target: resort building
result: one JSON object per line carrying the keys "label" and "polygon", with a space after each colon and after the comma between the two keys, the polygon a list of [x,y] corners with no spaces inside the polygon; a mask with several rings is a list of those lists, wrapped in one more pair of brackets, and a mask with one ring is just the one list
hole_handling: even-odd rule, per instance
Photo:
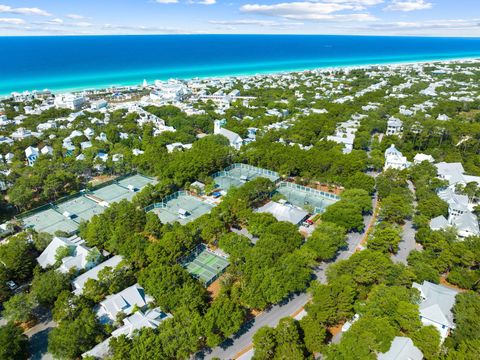
{"label": "resort building", "polygon": [[455,328],[454,317],[452,311],[458,291],[439,285],[424,281],[424,284],[413,283],[413,288],[419,290],[422,299],[419,305],[420,314],[420,318],[424,326],[432,325],[436,327],[440,334],[442,341],[448,336],[451,330]]}
{"label": "resort building", "polygon": [[86,102],[86,101],[85,97],[81,95],[71,94],[60,94],[55,96],[54,104],[56,108],[65,108],[70,109],[76,111],[81,109]]}

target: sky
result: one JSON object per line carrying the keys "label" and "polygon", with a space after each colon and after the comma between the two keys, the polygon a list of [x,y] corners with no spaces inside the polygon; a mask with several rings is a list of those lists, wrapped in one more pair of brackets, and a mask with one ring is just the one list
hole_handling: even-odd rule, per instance
{"label": "sky", "polygon": [[34,35],[147,34],[321,34],[435,36],[470,36],[480,37],[480,0],[9,0],[0,0],[0,36]]}

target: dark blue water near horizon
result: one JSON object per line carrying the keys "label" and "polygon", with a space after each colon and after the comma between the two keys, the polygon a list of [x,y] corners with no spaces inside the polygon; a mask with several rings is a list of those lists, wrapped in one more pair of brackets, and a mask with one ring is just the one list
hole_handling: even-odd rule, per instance
{"label": "dark blue water near horizon", "polygon": [[379,37],[375,36],[297,35],[145,35],[141,36],[62,36],[0,37],[0,96],[15,91],[49,89],[58,91],[121,85],[139,84],[145,79],[151,82],[156,79],[205,77],[239,75],[343,66],[422,61],[462,58],[480,57],[480,38]]}

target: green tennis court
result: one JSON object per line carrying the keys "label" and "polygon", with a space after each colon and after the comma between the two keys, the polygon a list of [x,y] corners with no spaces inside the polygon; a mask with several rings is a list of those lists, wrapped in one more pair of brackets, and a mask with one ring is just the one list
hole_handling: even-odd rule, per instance
{"label": "green tennis court", "polygon": [[292,183],[285,182],[281,182],[275,192],[282,194],[290,203],[307,211],[312,211],[315,213],[323,213],[328,206],[338,201],[339,197],[334,194],[321,191],[312,188],[306,187]]}
{"label": "green tennis court", "polygon": [[260,168],[245,164],[233,164],[222,171],[213,175],[215,182],[220,189],[227,191],[233,187],[238,187],[242,186],[245,182],[253,180],[259,177],[263,177],[268,179],[274,182],[278,181],[279,177],[278,173],[266,169]]}
{"label": "green tennis court", "polygon": [[196,250],[188,260],[184,264],[185,267],[190,274],[201,281],[207,286],[217,279],[220,274],[224,271],[229,264],[228,260],[223,257],[216,254],[209,250],[204,245],[200,250]]}
{"label": "green tennis court", "polygon": [[61,231],[69,233],[73,233],[78,230],[78,226],[81,221],[89,221],[94,215],[101,214],[106,208],[99,204],[102,200],[108,203],[116,202],[125,199],[129,200],[148,183],[155,184],[156,180],[137,174],[138,175],[128,176],[114,183],[97,188],[89,193],[79,193],[60,200],[55,204],[40,208],[38,211],[34,210],[30,212],[24,217],[20,217],[26,227],[35,229],[38,232],[46,232],[53,234],[57,231]]}
{"label": "green tennis court", "polygon": [[181,224],[184,225],[196,219],[201,216],[210,212],[215,205],[211,203],[207,202],[202,199],[183,192],[180,192],[168,200],[163,202],[163,207],[154,208],[152,211],[156,213],[162,223],[172,223],[177,221]]}

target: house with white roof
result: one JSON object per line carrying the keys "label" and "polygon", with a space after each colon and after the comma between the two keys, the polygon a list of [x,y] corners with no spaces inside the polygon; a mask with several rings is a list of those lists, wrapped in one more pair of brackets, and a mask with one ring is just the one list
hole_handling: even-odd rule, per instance
{"label": "house with white roof", "polygon": [[101,323],[111,323],[115,322],[119,313],[122,313],[129,316],[135,309],[145,309],[149,303],[153,301],[153,298],[148,295],[146,295],[144,289],[139,284],[135,284],[115,294],[107,296],[105,300],[101,302],[96,314]]}
{"label": "house with white roof", "polygon": [[273,215],[278,221],[284,221],[289,222],[295,225],[299,225],[307,218],[309,214],[308,212],[293,205],[284,200],[281,200],[278,202],[271,201],[256,210],[260,213],[269,213]]}
{"label": "house with white roof", "polygon": [[412,287],[420,291],[421,301],[419,305],[420,318],[424,326],[432,325],[436,327],[440,334],[442,341],[448,336],[451,330],[455,328],[454,317],[452,311],[455,301],[456,296],[459,292],[453,289],[440,285],[434,284],[425,280],[423,284],[413,283]]}
{"label": "house with white roof", "polygon": [[217,135],[221,135],[227,138],[231,146],[237,150],[239,150],[243,144],[243,140],[239,135],[234,132],[229,130],[222,127],[225,123],[225,120],[215,120],[214,125],[214,134]]}
{"label": "house with white roof", "polygon": [[402,337],[396,336],[393,341],[388,352],[378,354],[377,360],[421,360],[424,358],[422,352],[416,347],[411,339],[407,337]]}
{"label": "house with white roof", "polygon": [[480,186],[480,177],[476,176],[466,175],[463,167],[461,163],[452,163],[441,162],[434,165],[437,169],[437,174],[440,179],[448,181],[450,186],[460,184],[464,186],[470,182],[475,182]]}
{"label": "house with white roof", "polygon": [[411,163],[407,161],[407,158],[403,156],[403,154],[398,150],[396,148],[394,144],[392,144],[385,152],[385,161],[384,170],[391,169],[403,170],[407,168],[411,165]]}
{"label": "house with white roof", "polygon": [[191,149],[193,145],[194,144],[184,144],[179,142],[175,142],[177,143],[167,144],[166,146],[168,153],[172,153],[173,151],[178,150]]}
{"label": "house with white roof", "polygon": [[57,263],[57,254],[59,253],[59,249],[65,248],[69,250],[69,254],[61,260],[61,264],[58,269],[61,273],[67,273],[74,268],[78,270],[88,270],[95,266],[100,257],[100,252],[95,248],[90,248],[86,246],[84,240],[76,236],[74,236],[69,238],[55,237],[37,259],[40,266],[44,269]]}
{"label": "house with white roof", "polygon": [[43,155],[47,155],[52,156],[53,154],[53,148],[50,146],[46,145],[40,149],[40,153]]}
{"label": "house with white roof", "polygon": [[81,357],[92,356],[95,358],[105,358],[109,353],[109,343],[112,338],[124,335],[128,338],[133,338],[136,332],[144,328],[156,329],[164,321],[172,317],[171,314],[162,312],[159,307],[153,309],[144,311],[139,310],[123,320],[123,326],[113,331],[110,337],[87,352],[85,352]]}
{"label": "house with white roof", "polygon": [[86,102],[86,101],[85,97],[81,95],[71,94],[60,94],[55,96],[54,104],[56,108],[65,108],[73,110],[80,110],[82,107]]}
{"label": "house with white roof", "polygon": [[14,143],[13,139],[10,138],[5,136],[0,136],[0,144],[4,144],[11,145]]}
{"label": "house with white roof", "polygon": [[14,154],[12,153],[8,153],[4,155],[4,159],[7,164],[8,164],[12,163],[14,156]]}
{"label": "house with white roof", "polygon": [[103,262],[91,269],[77,277],[72,281],[72,285],[74,289],[73,294],[78,295],[82,294],[84,285],[88,279],[98,280],[98,275],[100,271],[108,267],[113,269],[117,267],[123,259],[123,256],[117,255]]}
{"label": "house with white roof", "polygon": [[33,136],[33,133],[29,130],[23,128],[19,128],[11,134],[11,136],[14,140],[19,141],[23,140],[32,136]]}
{"label": "house with white roof", "polygon": [[37,159],[39,155],[39,151],[38,148],[35,148],[31,146],[30,146],[25,149],[25,153],[28,164],[28,166],[33,166]]}
{"label": "house with white roof", "polygon": [[403,130],[403,122],[399,119],[391,116],[387,122],[387,128],[386,135],[401,135],[401,134]]}
{"label": "house with white roof", "polygon": [[88,128],[84,130],[83,133],[88,139],[91,139],[93,137],[94,133],[95,133],[93,129],[89,128]]}
{"label": "house with white roof", "polygon": [[419,164],[423,162],[424,161],[428,161],[426,162],[432,163],[435,161],[433,157],[430,155],[425,154],[421,153],[417,153],[414,158],[414,164]]}

